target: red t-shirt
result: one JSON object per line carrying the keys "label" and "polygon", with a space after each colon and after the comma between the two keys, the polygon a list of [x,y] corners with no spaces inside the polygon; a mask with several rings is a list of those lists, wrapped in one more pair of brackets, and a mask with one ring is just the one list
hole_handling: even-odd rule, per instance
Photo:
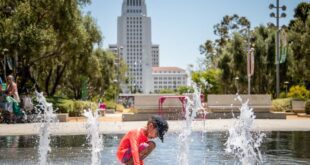
{"label": "red t-shirt", "polygon": [[134,162],[135,165],[143,165],[143,161],[139,159],[139,145],[148,141],[147,135],[146,137],[144,133],[145,129],[143,128],[139,128],[141,129],[134,129],[129,131],[122,139],[119,146],[117,153],[117,157],[121,162],[125,152],[130,148],[131,150]]}

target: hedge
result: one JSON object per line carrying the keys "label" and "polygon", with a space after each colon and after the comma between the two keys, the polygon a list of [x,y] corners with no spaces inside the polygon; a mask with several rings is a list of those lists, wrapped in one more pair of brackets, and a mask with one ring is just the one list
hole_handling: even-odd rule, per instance
{"label": "hedge", "polygon": [[89,101],[73,100],[66,99],[62,98],[58,98],[56,97],[54,98],[48,98],[47,101],[53,103],[53,107],[55,111],[56,109],[56,113],[69,113],[69,116],[72,117],[78,117],[83,115],[84,110],[90,109],[94,110],[98,108],[98,103]]}
{"label": "hedge", "polygon": [[291,102],[292,98],[286,98],[284,99],[276,99],[272,101],[272,111],[279,112],[287,112],[292,110]]}

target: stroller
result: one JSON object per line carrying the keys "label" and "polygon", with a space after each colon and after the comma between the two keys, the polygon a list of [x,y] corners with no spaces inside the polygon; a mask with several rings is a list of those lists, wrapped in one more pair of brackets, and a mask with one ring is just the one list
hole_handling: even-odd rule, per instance
{"label": "stroller", "polygon": [[21,97],[21,107],[23,111],[26,115],[27,116],[25,120],[25,122],[31,123],[35,122],[39,122],[40,121],[42,116],[40,115],[44,112],[43,111],[34,105],[33,100],[32,102],[32,97],[28,94]]}
{"label": "stroller", "polygon": [[38,102],[36,98],[31,97],[29,93],[27,93],[27,94],[21,97],[21,106],[22,112],[26,115],[25,122],[32,123],[40,122],[43,120],[44,116],[44,108],[42,108],[42,104]]}

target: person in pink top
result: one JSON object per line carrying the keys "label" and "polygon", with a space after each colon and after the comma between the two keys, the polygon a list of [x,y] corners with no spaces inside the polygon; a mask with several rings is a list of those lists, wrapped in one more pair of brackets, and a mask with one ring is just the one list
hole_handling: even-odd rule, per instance
{"label": "person in pink top", "polygon": [[160,116],[158,115],[153,115],[147,123],[146,127],[137,129],[130,130],[122,139],[120,142],[117,153],[117,157],[120,162],[125,164],[128,165],[143,165],[143,161],[153,150],[156,146],[155,142],[151,141],[149,141],[149,139],[153,139],[159,137],[162,142],[163,142],[163,137],[168,130],[168,124],[166,120]]}

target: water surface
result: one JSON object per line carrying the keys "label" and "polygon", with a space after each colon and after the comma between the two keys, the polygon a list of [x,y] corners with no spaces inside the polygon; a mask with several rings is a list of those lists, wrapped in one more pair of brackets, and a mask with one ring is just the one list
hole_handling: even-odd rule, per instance
{"label": "water surface", "polygon": [[[268,165],[281,164],[310,164],[310,132],[266,132],[267,137],[265,139],[261,147],[261,151],[263,155],[264,164]],[[190,164],[197,165],[208,164],[233,164],[238,162],[235,158],[229,155],[224,152],[225,147],[224,144],[227,139],[227,132],[208,132],[204,133],[200,132],[194,132],[191,136],[190,141],[189,160]],[[51,142],[51,153],[48,154],[48,163],[55,165],[71,164],[76,165],[91,164],[91,154],[90,147],[87,143],[85,135],[79,135],[75,136],[53,136]],[[38,164],[38,136],[0,136],[0,164]],[[169,132],[162,144],[159,140],[155,140],[157,147],[145,161],[145,164],[150,165],[155,165],[162,164],[173,165],[178,163],[177,159],[178,149],[178,134]],[[105,165],[118,165],[115,155],[119,141],[123,135],[103,135],[104,143],[103,142],[104,147],[101,156],[101,162]]]}

